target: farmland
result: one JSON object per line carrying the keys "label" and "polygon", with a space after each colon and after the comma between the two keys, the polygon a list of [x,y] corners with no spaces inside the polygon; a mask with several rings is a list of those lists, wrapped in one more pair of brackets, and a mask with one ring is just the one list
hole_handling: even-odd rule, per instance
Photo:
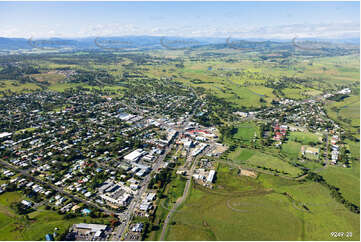
{"label": "farmland", "polygon": [[259,168],[264,167],[268,169],[276,170],[294,177],[298,176],[302,172],[298,168],[294,167],[285,161],[276,156],[260,152],[255,150],[245,149],[238,149],[232,153],[230,153],[229,157],[234,163],[239,164],[243,163],[253,168]]}
{"label": "farmland", "polygon": [[289,140],[299,142],[299,143],[307,145],[308,144],[313,144],[320,143],[322,140],[322,136],[320,135],[310,133],[300,132],[291,132],[289,139]]}
{"label": "farmland", "polygon": [[[18,186],[16,192],[6,192],[0,196],[0,239],[27,240],[41,240],[57,226],[59,235],[66,232],[71,224],[84,222],[109,224],[109,217],[95,219],[77,212],[58,212],[73,201],[71,196],[65,195],[68,203],[55,205],[55,194],[49,196],[39,195],[43,204],[25,216],[17,214],[11,205],[27,198],[19,188],[29,183],[28,176],[34,176],[83,199],[86,193],[92,205],[77,201],[71,207],[79,205],[92,209],[95,203],[101,215],[117,213],[119,225],[113,231],[112,239],[179,240],[338,240],[330,236],[331,231],[353,232],[352,240],[359,240],[359,99],[359,61],[356,49],[351,54],[340,56],[339,50],[326,50],[322,53],[310,55],[287,43],[261,43],[261,47],[251,51],[227,48],[221,45],[205,46],[188,50],[152,49],[153,50],[67,52],[30,55],[15,61],[7,56],[0,57],[4,64],[0,66],[0,92],[3,108],[14,107],[1,113],[1,126],[5,131],[14,132],[16,139],[4,142],[5,163],[20,169],[20,163],[29,168],[25,183]],[[115,205],[110,193],[120,199],[120,195],[99,188],[109,181],[129,192],[129,200]],[[144,223],[144,230],[138,233],[130,230],[135,223]],[[142,150],[141,154],[132,163],[125,155]],[[0,183],[5,189],[13,177]],[[27,190],[38,189],[36,184],[32,184]],[[5,177],[10,172],[3,168],[2,173]],[[338,100],[339,92],[347,94]],[[185,201],[181,199],[184,193],[188,196]]]}
{"label": "farmland", "polygon": [[[299,183],[267,175],[261,175],[255,180],[245,177],[234,178],[235,173],[230,172],[229,168],[220,165],[216,190],[210,191],[194,185],[187,200],[174,217],[172,225],[168,233],[167,240],[189,240],[193,239],[202,240],[334,240],[330,237],[329,230],[336,229],[354,231],[352,240],[357,240],[359,236],[358,227],[358,216],[351,213],[332,199],[325,188],[315,183]],[[308,208],[311,212],[305,211],[298,203],[306,203]],[[286,191],[288,196],[282,195]]]}

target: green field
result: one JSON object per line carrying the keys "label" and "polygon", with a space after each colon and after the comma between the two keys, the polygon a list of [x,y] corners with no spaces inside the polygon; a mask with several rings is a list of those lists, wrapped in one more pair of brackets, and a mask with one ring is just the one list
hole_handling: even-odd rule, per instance
{"label": "green field", "polygon": [[[29,83],[21,84],[21,83],[17,81],[7,80],[1,80],[0,83],[0,92],[6,92],[10,90],[12,92],[20,93],[21,92],[30,92],[35,90],[39,90],[40,88],[39,86],[33,83]],[[0,95],[2,95],[1,93]]]}
{"label": "green field", "polygon": [[154,225],[158,227],[158,229],[152,231],[147,235],[146,240],[153,240],[151,241],[159,240],[161,234],[163,223],[170,209],[172,209],[177,199],[183,195],[183,193],[186,181],[185,179],[178,175],[177,175],[167,186],[164,192],[163,191],[164,196],[162,199],[158,199],[157,204],[157,206],[155,214],[155,219],[153,222]]}
{"label": "green field", "polygon": [[283,144],[282,143],[281,149],[281,153],[287,155],[290,159],[297,160],[298,156],[299,156],[301,147],[302,145],[300,143],[292,141],[289,141]]}
{"label": "green field", "polygon": [[[193,188],[189,199],[180,211],[174,218],[175,225],[172,224],[166,240],[271,240],[295,240],[300,239],[302,234],[301,229],[302,222],[287,210],[292,207],[290,203],[289,208],[280,208],[281,204],[287,202],[287,199],[278,194],[251,196],[247,197],[241,196],[228,196],[209,193]],[[263,206],[259,206],[256,202],[261,200]],[[231,209],[226,205],[230,203]],[[244,205],[247,206],[245,210]]]}
{"label": "green field", "polygon": [[353,95],[349,97],[348,97],[341,101],[337,102],[333,101],[328,102],[327,107],[327,113],[329,117],[341,123],[341,124],[346,130],[350,130],[353,131],[356,137],[359,137],[359,132],[357,132],[357,129],[360,125],[360,96],[358,95]]}
{"label": "green field", "polygon": [[300,132],[291,132],[289,136],[289,140],[299,142],[299,143],[307,145],[307,144],[314,143],[322,142],[321,140],[322,136],[320,135],[310,133]]}
{"label": "green field", "polygon": [[350,168],[334,167],[329,167],[320,173],[328,183],[340,188],[340,192],[341,192],[345,199],[359,206],[360,206],[360,162],[354,162]]}
{"label": "green field", "polygon": [[184,187],[185,187],[186,179],[178,175],[177,176],[177,177],[173,179],[171,183],[168,186],[168,188],[166,192],[166,198],[163,202],[163,205],[168,208],[171,209],[174,205],[176,203],[177,199],[183,195]]}
{"label": "green field", "polygon": [[259,137],[259,130],[257,126],[253,123],[243,123],[237,126],[237,134],[236,132],[233,136],[233,138],[248,142],[255,138],[255,137]]}
{"label": "green field", "polygon": [[288,193],[295,201],[295,206],[300,210],[302,204],[306,205],[310,212],[303,212],[305,240],[336,240],[330,236],[330,231],[336,230],[339,231],[352,232],[353,236],[352,238],[342,238],[342,240],[359,240],[360,236],[360,218],[359,214],[352,213],[341,204],[337,202],[330,196],[330,192],[326,187],[316,183],[309,182],[295,186],[285,186],[279,189],[280,191]]}
{"label": "green field", "polygon": [[[331,231],[348,231],[353,233],[351,240],[359,240],[359,216],[350,212],[330,197],[329,192],[326,188],[316,183],[310,182],[305,183],[287,180],[282,178],[268,175],[261,175],[256,179],[238,176],[230,169],[222,165],[217,171],[216,189],[210,190],[194,185],[187,200],[174,215],[167,235],[166,240],[296,240],[338,240],[330,236]],[[306,203],[309,211],[302,208],[301,203]],[[286,191],[289,195],[280,194]]]}
{"label": "green field", "polygon": [[294,177],[298,176],[301,172],[301,170],[291,165],[287,162],[283,160],[276,156],[264,153],[257,150],[253,150],[245,148],[239,148],[232,152],[228,156],[235,164],[245,164],[257,169],[257,166],[269,168],[283,172],[287,173],[291,176]]}
{"label": "green field", "polygon": [[27,214],[28,217],[16,214],[15,211],[10,208],[10,204],[14,202],[18,202],[26,198],[18,192],[7,192],[0,195],[0,240],[45,240],[45,235],[48,233],[53,233],[55,228],[60,229],[56,232],[59,234],[62,233],[68,229],[68,227],[75,223],[87,222],[92,223],[101,223],[109,219],[92,219],[89,217],[79,217],[71,219],[65,219],[55,211],[49,210],[45,210],[44,206],[38,208],[38,210],[31,213]]}

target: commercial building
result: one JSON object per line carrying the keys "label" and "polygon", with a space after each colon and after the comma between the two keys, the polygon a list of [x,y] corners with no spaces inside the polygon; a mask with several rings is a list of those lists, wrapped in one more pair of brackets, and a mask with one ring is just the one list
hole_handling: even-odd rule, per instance
{"label": "commercial building", "polygon": [[215,174],[215,170],[211,170],[209,173],[208,177],[207,178],[207,182],[212,183],[214,179]]}
{"label": "commercial building", "polygon": [[145,154],[147,152],[145,152],[141,149],[137,149],[132,152],[125,156],[124,155],[124,160],[131,162],[135,162],[139,160],[139,158]]}
{"label": "commercial building", "polygon": [[73,231],[84,236],[92,236],[95,238],[99,238],[107,228],[107,225],[99,224],[91,224],[82,223],[78,224],[74,224],[73,227]]}

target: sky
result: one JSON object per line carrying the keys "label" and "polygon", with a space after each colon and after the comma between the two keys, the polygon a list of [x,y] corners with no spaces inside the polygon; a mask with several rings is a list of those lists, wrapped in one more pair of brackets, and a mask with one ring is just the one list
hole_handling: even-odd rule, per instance
{"label": "sky", "polygon": [[358,38],[360,34],[360,2],[354,2],[0,2],[0,37],[46,38],[51,37],[72,37],[117,36],[140,35],[163,36],[202,37],[227,37],[248,38],[287,39],[298,37],[341,38]]}

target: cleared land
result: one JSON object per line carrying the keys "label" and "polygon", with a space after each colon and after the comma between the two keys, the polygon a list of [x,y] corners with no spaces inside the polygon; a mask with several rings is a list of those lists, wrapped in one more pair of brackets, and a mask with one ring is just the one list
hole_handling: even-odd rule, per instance
{"label": "cleared land", "polygon": [[268,168],[289,174],[290,176],[295,177],[301,173],[300,169],[293,166],[287,162],[276,156],[267,153],[263,153],[257,150],[253,150],[246,148],[238,148],[228,156],[234,163],[245,164],[255,168],[259,168],[263,167]]}
{"label": "cleared land", "polygon": [[[331,198],[328,189],[316,183],[310,182],[304,183],[286,180],[279,177],[264,175],[259,176],[256,180],[248,177],[238,177],[228,168],[222,165],[218,170],[216,183],[217,187],[211,191],[199,186],[193,186],[189,197],[183,206],[175,214],[166,238],[168,240],[338,240],[330,236],[330,231],[349,231],[353,232],[352,240],[359,240],[358,228],[359,224],[359,216],[350,212]],[[309,211],[303,208],[300,204],[307,204]],[[288,196],[280,193],[287,192]],[[272,187],[272,190],[266,189]]]}
{"label": "cleared land", "polygon": [[304,132],[300,132],[296,131],[298,132],[291,132],[288,138],[292,141],[299,142],[299,143],[307,145],[308,144],[321,142],[322,138],[322,136],[320,135],[309,133]]}
{"label": "cleared land", "polygon": [[55,232],[55,228],[60,229],[56,232],[59,234],[64,233],[72,224],[85,222],[94,223],[103,223],[109,219],[93,219],[88,216],[69,219],[64,219],[64,216],[59,214],[55,211],[49,210],[45,210],[44,206],[38,208],[37,211],[27,214],[27,216],[16,214],[14,210],[10,208],[10,205],[15,202],[19,202],[24,199],[30,200],[18,192],[7,192],[0,195],[0,240],[45,240],[45,234]]}

